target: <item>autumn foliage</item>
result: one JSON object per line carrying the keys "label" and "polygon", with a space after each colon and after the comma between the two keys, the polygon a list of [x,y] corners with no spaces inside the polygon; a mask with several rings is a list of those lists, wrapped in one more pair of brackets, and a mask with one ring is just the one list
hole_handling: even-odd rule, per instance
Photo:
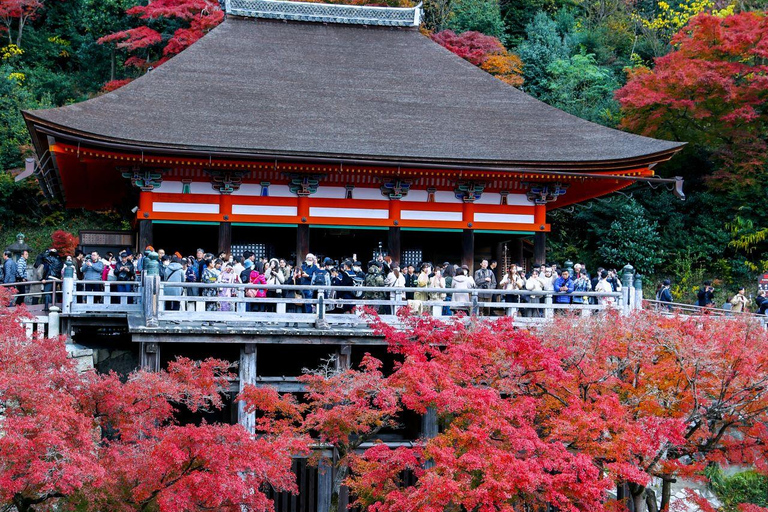
{"label": "autumn foliage", "polygon": [[52,243],[51,247],[56,249],[60,256],[74,256],[76,250],[79,243],[79,238],[71,233],[63,230],[56,230],[51,234]]}
{"label": "autumn foliage", "polygon": [[522,73],[522,62],[519,57],[507,51],[501,42],[497,38],[473,31],[468,31],[457,35],[452,30],[445,30],[430,36],[433,40],[453,53],[488,72],[505,82],[517,87],[521,86],[523,82]]}
{"label": "autumn foliage", "polygon": [[719,171],[712,175],[711,185],[740,188],[756,186],[767,161],[768,136],[768,16],[759,12],[745,12],[724,17],[702,14],[695,17],[673,39],[674,51],[656,60],[653,70],[642,67],[632,70],[627,85],[615,93],[623,112],[623,126],[639,133],[695,143],[712,153],[722,164]]}
{"label": "autumn foliage", "polygon": [[[182,357],[157,374],[138,371],[123,379],[114,374],[77,373],[58,340],[26,339],[17,312],[0,309],[0,399],[4,412],[0,451],[0,505],[13,505],[19,510],[272,510],[265,488],[297,492],[290,457],[309,456],[312,463],[334,468],[334,501],[342,510],[348,493],[350,503],[374,512],[537,509],[552,505],[562,511],[621,510],[628,504],[609,500],[608,493],[618,485],[627,487],[635,511],[670,509],[670,483],[682,479],[701,479],[707,464],[748,465],[768,472],[768,332],[748,319],[664,317],[652,312],[582,318],[562,317],[536,332],[517,328],[510,317],[486,323],[442,322],[430,317],[401,316],[405,329],[397,330],[373,317],[372,326],[387,339],[395,368],[385,373],[382,362],[368,354],[351,367],[348,360],[333,358],[299,378],[305,390],[301,397],[247,384],[238,398],[255,417],[255,436],[240,426],[220,424],[180,425],[174,420],[177,410],[213,410],[222,406],[222,391],[228,387],[229,363],[213,359],[195,363]],[[434,417],[438,428],[406,445],[392,446],[375,441],[384,430],[396,428],[404,413]],[[653,477],[663,482],[660,498],[649,486]],[[709,505],[691,492],[691,503],[708,510]],[[324,448],[310,455],[311,445]]]}
{"label": "autumn foliage", "polygon": [[307,450],[298,440],[275,435],[255,438],[238,425],[215,424],[177,425],[173,417],[181,407],[191,411],[214,410],[222,405],[221,393],[228,387],[228,363],[212,359],[197,363],[183,358],[169,364],[167,371],[155,373],[136,371],[123,380],[114,374],[79,373],[65,351],[62,339],[27,339],[20,319],[25,313],[0,309],[0,400],[3,434],[0,438],[0,507],[14,506],[19,512],[38,510],[193,510],[270,511],[273,505],[262,491],[268,485],[278,490],[296,490],[291,468],[291,456]]}
{"label": "autumn foliage", "polygon": [[[131,55],[125,62],[126,66],[133,66],[143,70],[151,66],[158,66],[191,45],[224,20],[224,13],[217,1],[211,0],[155,0],[144,5],[136,5],[125,12],[141,21],[139,26],[102,37],[97,42],[101,44],[114,43],[118,48],[127,50]],[[184,25],[176,29],[170,37],[164,36],[162,31],[151,27],[150,23],[157,23],[157,20],[178,20]],[[159,54],[151,50],[163,46]]]}

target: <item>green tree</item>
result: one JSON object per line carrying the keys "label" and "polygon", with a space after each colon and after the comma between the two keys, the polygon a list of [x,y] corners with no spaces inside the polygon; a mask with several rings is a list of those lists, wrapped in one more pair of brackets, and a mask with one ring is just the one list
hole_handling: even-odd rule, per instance
{"label": "green tree", "polygon": [[595,122],[608,125],[615,125],[619,107],[612,94],[620,85],[610,70],[598,66],[593,55],[580,53],[565,59],[558,59],[549,64],[546,70],[549,76],[546,91],[538,98],[549,104],[579,117]]}
{"label": "green tree", "polygon": [[458,34],[469,31],[476,31],[486,35],[492,36],[497,38],[504,42],[506,37],[504,24],[502,20],[500,8],[498,0],[455,0],[452,7],[452,12],[448,18],[446,28],[452,30]]}
{"label": "green tree", "polygon": [[571,52],[571,44],[569,34],[565,33],[558,23],[544,12],[539,12],[526,28],[526,38],[521,44],[517,53],[523,61],[524,91],[538,98],[546,94],[548,90],[549,78],[548,67],[558,59],[569,59]]}
{"label": "green tree", "polygon": [[607,228],[605,223],[594,223],[591,227],[600,243],[597,249],[598,254],[606,264],[617,267],[630,263],[642,273],[653,273],[656,266],[661,262],[659,242],[658,225],[647,220],[645,208],[632,198],[628,198],[618,209],[615,217]]}

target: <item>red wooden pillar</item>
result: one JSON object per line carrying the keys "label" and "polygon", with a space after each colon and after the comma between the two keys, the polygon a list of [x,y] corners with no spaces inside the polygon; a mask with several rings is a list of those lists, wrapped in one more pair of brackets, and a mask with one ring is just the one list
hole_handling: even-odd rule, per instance
{"label": "red wooden pillar", "polygon": [[462,233],[462,249],[461,264],[469,267],[471,276],[474,272],[474,229],[464,229]]}

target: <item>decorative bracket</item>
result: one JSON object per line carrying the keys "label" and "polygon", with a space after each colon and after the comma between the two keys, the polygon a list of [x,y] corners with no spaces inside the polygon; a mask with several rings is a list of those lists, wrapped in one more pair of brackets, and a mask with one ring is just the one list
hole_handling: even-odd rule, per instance
{"label": "decorative bracket", "polygon": [[465,203],[473,203],[481,197],[485,186],[485,182],[465,181],[459,181],[454,190],[456,198],[461,200]]}
{"label": "decorative bracket", "polygon": [[564,195],[570,185],[559,182],[550,182],[548,183],[523,183],[523,186],[528,186],[527,199],[535,204],[546,204],[550,202],[555,202],[559,196]]}
{"label": "decorative bracket", "polygon": [[397,178],[394,178],[383,182],[380,189],[383,196],[387,197],[391,200],[397,200],[401,199],[407,195],[413,183],[413,180],[405,180]]}
{"label": "decorative bracket", "polygon": [[210,176],[212,188],[222,194],[230,194],[238,190],[242,183],[242,179],[246,172],[247,171],[221,170],[214,170],[206,169],[205,172]]}
{"label": "decorative bracket", "polygon": [[130,179],[132,185],[139,188],[143,191],[151,191],[161,185],[162,181],[162,169],[152,168],[148,168],[136,165],[132,167],[120,167],[116,168],[121,172],[122,177]]}
{"label": "decorative bracket", "polygon": [[323,175],[309,174],[298,174],[292,173],[286,175],[290,178],[289,187],[290,192],[300,197],[307,197],[317,192],[319,182]]}

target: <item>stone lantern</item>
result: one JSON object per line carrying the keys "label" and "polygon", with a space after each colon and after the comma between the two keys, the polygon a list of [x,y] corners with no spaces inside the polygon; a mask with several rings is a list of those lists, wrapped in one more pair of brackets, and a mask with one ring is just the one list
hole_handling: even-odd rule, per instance
{"label": "stone lantern", "polygon": [[31,250],[25,241],[25,235],[22,233],[18,233],[16,237],[16,242],[6,247],[6,250],[11,251],[13,256],[14,261],[16,262],[23,252]]}

